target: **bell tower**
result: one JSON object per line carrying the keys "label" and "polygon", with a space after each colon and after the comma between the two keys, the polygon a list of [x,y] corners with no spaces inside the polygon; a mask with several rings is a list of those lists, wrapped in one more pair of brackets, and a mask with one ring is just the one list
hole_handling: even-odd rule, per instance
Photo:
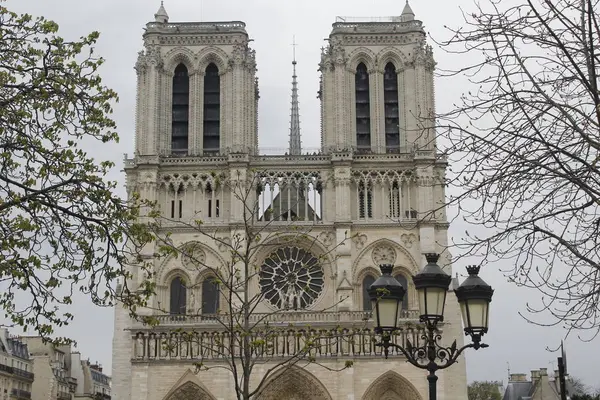
{"label": "bell tower", "polygon": [[433,59],[431,47],[425,45],[426,35],[421,21],[415,20],[411,7],[407,2],[401,16],[369,20],[338,17],[328,40],[329,45],[322,50],[320,69],[322,76],[320,96],[322,111],[322,150],[326,153],[349,149],[357,153],[368,154],[403,153],[415,148],[434,149],[434,137],[431,130],[434,108]]}
{"label": "bell tower", "polygon": [[136,118],[136,154],[140,156],[188,156],[223,154],[232,152],[255,154],[257,146],[257,97],[255,52],[249,46],[249,39],[244,23],[238,21],[216,22],[171,23],[162,3],[153,21],[147,24],[143,35],[144,50],[139,53],[135,68],[138,76]]}

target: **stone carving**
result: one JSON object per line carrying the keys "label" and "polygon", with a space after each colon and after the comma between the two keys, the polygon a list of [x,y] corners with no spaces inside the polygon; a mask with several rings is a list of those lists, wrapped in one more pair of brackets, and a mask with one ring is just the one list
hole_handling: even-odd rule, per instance
{"label": "stone carving", "polygon": [[173,392],[167,398],[167,400],[212,400],[215,398],[203,389],[197,385],[192,382],[187,382]]}
{"label": "stone carving", "polygon": [[335,233],[331,232],[321,232],[318,236],[318,240],[327,248],[329,248],[334,242],[336,238],[336,237]]}
{"label": "stone carving", "polygon": [[392,246],[385,244],[377,246],[373,249],[372,254],[372,259],[375,265],[378,266],[384,264],[389,264],[393,265],[396,260],[396,252]]}
{"label": "stone carving", "polygon": [[331,400],[331,397],[321,382],[316,378],[308,373],[298,368],[291,368],[273,379],[258,396],[258,400],[278,400],[282,399],[291,400]]}
{"label": "stone carving", "polygon": [[418,392],[408,380],[400,375],[392,371],[388,371],[373,382],[367,390],[362,398],[364,400],[422,400],[422,398]]}
{"label": "stone carving", "polygon": [[231,239],[228,237],[221,237],[216,239],[218,250],[221,252],[225,252],[231,249],[230,244],[231,246]]}
{"label": "stone carving", "polygon": [[160,53],[160,48],[155,45],[151,45],[153,46],[148,46],[146,49],[146,57],[145,55],[146,62],[150,65],[157,66],[155,67],[161,68],[163,65],[163,61],[162,57]]}
{"label": "stone carving", "polygon": [[352,239],[354,243],[357,250],[361,250],[364,246],[366,243],[368,239],[366,234],[357,234]]}
{"label": "stone carving", "polygon": [[406,248],[411,248],[413,244],[413,243],[417,241],[417,236],[411,233],[409,234],[402,234],[401,236],[401,240]]}
{"label": "stone carving", "polygon": [[138,57],[134,68],[138,74],[140,74],[146,71],[148,65],[148,61],[145,53],[142,49],[142,51],[138,52]]}
{"label": "stone carving", "polygon": [[197,270],[205,265],[206,259],[206,254],[202,249],[199,243],[189,243],[183,246],[181,260],[182,258],[182,264],[186,269],[191,270]]}

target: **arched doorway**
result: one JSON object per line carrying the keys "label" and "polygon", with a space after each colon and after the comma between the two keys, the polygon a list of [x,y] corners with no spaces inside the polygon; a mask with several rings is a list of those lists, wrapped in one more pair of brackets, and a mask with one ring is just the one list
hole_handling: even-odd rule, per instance
{"label": "arched doorway", "polygon": [[287,368],[274,376],[267,384],[258,398],[258,400],[332,400],[332,399],[324,385],[313,375],[307,371],[296,367]]}
{"label": "arched doorway", "polygon": [[164,400],[217,400],[202,384],[194,373],[188,370],[178,382],[173,387],[164,398]]}
{"label": "arched doorway", "polygon": [[423,400],[422,397],[414,386],[405,378],[393,371],[388,371],[375,380],[366,391],[361,400]]}

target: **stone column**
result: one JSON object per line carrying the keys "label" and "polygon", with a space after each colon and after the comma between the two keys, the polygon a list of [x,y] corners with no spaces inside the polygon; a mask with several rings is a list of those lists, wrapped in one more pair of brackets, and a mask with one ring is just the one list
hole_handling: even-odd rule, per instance
{"label": "stone column", "polygon": [[370,104],[371,130],[371,150],[377,153],[386,153],[385,132],[385,118],[384,101],[383,78],[383,71],[379,68],[374,68],[369,71]]}

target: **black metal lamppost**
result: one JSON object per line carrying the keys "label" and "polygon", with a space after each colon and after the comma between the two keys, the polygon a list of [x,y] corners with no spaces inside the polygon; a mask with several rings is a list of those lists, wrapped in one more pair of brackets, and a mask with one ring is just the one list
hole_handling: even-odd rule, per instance
{"label": "black metal lamppost", "polygon": [[439,255],[434,253],[425,254],[428,264],[412,279],[418,294],[420,315],[419,319],[425,326],[425,331],[421,337],[423,344],[415,347],[407,338],[405,348],[391,342],[391,335],[397,328],[401,305],[406,289],[391,275],[393,265],[380,265],[382,274],[368,289],[375,321],[375,332],[383,337],[377,345],[383,347],[384,354],[387,359],[390,347],[400,350],[412,365],[428,371],[429,400],[437,400],[437,380],[436,371],[453,365],[464,350],[468,348],[480,349],[489,346],[481,342],[481,338],[488,331],[489,307],[494,290],[478,276],[480,267],[476,266],[467,267],[469,276],[455,291],[461,310],[465,334],[470,336],[472,342],[458,349],[455,339],[450,347],[444,347],[439,343],[442,337],[437,328],[438,323],[443,322],[446,296],[452,278],[443,271],[437,263]]}

